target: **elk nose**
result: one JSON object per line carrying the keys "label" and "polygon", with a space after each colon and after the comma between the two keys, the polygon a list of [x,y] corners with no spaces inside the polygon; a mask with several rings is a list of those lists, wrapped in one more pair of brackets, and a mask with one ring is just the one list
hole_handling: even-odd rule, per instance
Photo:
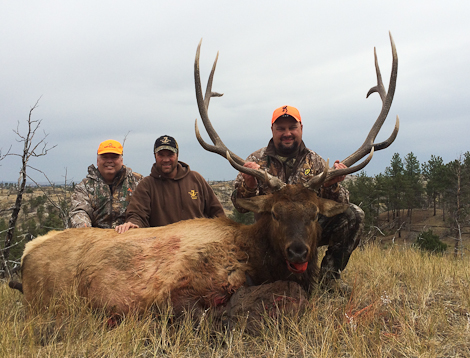
{"label": "elk nose", "polygon": [[308,249],[306,245],[299,243],[292,243],[287,249],[287,259],[291,262],[303,262],[307,261],[308,251]]}

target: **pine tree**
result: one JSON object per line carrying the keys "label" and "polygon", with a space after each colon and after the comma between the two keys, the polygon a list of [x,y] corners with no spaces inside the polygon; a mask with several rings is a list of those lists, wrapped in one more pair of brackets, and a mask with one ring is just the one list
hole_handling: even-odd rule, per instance
{"label": "pine tree", "polygon": [[385,168],[385,175],[388,179],[385,183],[390,196],[390,204],[393,216],[393,220],[399,216],[400,211],[403,207],[404,185],[404,169],[402,160],[399,154],[395,153],[391,160],[390,166]]}
{"label": "pine tree", "polygon": [[365,212],[365,227],[366,231],[371,226],[375,225],[377,220],[379,205],[378,195],[375,183],[373,178],[367,176],[364,171],[361,171],[354,180],[347,181],[343,184],[349,192],[350,198],[350,202],[354,203],[360,207]]}
{"label": "pine tree", "polygon": [[413,208],[421,207],[422,194],[424,191],[423,185],[421,179],[421,175],[420,164],[416,156],[411,152],[404,158],[405,165],[404,166],[404,200],[406,207],[408,210],[408,216],[410,219],[410,224],[411,222],[412,212]]}
{"label": "pine tree", "polygon": [[250,225],[254,223],[255,222],[254,218],[254,214],[253,212],[241,213],[234,209],[230,215],[228,217],[232,220],[236,222],[241,223],[246,225]]}
{"label": "pine tree", "polygon": [[430,160],[426,163],[422,163],[422,172],[424,179],[426,183],[425,189],[428,196],[432,202],[433,208],[433,216],[436,216],[437,204],[444,190],[445,186],[445,166],[442,157],[438,156],[431,155]]}

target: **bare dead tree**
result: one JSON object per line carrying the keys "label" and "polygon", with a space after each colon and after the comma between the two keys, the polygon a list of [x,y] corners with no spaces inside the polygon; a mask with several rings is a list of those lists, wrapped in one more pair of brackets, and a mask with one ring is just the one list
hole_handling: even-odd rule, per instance
{"label": "bare dead tree", "polygon": [[130,131],[131,130],[129,130],[124,137],[122,144],[123,149],[125,144],[128,134],[129,136]]}
{"label": "bare dead tree", "polygon": [[17,137],[16,141],[23,144],[23,151],[20,153],[8,153],[8,156],[17,156],[21,158],[21,169],[20,169],[15,203],[10,217],[1,256],[2,262],[1,264],[2,268],[1,276],[5,277],[11,275],[9,268],[8,261],[10,250],[12,246],[16,224],[21,207],[27,179],[27,170],[29,167],[29,162],[31,158],[44,156],[48,154],[49,150],[53,149],[55,145],[50,148],[45,140],[48,135],[44,131],[44,136],[37,141],[33,141],[41,124],[42,120],[33,120],[32,116],[33,112],[38,106],[39,98],[29,112],[27,123],[27,130],[24,136],[20,131],[20,121],[18,121],[16,130],[13,130]]}
{"label": "bare dead tree", "polygon": [[406,224],[406,220],[405,222],[404,220],[395,232],[393,237],[392,238],[392,242],[394,245],[396,238],[398,232],[398,238],[401,238],[401,233],[402,227]]}
{"label": "bare dead tree", "polygon": [[[370,226],[368,232],[362,235],[364,237],[361,240],[359,245],[361,249],[363,249],[368,245],[377,241],[377,233],[384,237],[386,236],[382,230],[382,229],[377,226]],[[381,241],[380,239],[379,242]]]}
{"label": "bare dead tree", "polygon": [[2,154],[2,150],[0,148],[0,161],[1,161],[6,157],[9,155],[11,149],[11,145],[6,154]]}
{"label": "bare dead tree", "polygon": [[456,171],[457,181],[456,204],[456,210],[454,215],[454,219],[456,224],[457,235],[455,239],[454,252],[454,257],[457,258],[462,252],[461,247],[462,249],[461,224],[460,226],[462,208],[461,197],[461,188],[462,166],[462,154],[457,161],[457,166]]}
{"label": "bare dead tree", "polygon": [[[2,262],[6,262],[7,264],[9,277],[19,268],[20,264],[20,260],[15,260],[5,259],[4,252],[4,250],[0,250],[0,259],[2,259]],[[9,250],[19,245],[24,241],[25,241],[27,236],[26,234],[22,234],[20,239],[19,239],[14,243],[8,247],[7,247]],[[9,230],[3,230],[5,231],[0,231],[0,235],[8,231]],[[9,270],[11,266],[13,266],[13,270]],[[5,276],[7,275],[2,275]]]}
{"label": "bare dead tree", "polygon": [[456,242],[454,248],[454,257],[457,258],[460,256],[461,259],[463,255],[463,250],[462,235],[461,226],[457,218],[455,219],[456,223],[457,237],[455,238]]}

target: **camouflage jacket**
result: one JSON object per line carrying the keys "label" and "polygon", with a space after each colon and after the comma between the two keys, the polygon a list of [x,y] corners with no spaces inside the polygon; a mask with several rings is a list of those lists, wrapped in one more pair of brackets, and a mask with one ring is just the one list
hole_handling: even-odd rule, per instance
{"label": "camouflage jacket", "polygon": [[123,166],[121,170],[114,179],[113,184],[109,185],[105,183],[103,178],[98,170],[93,164],[88,167],[88,176],[76,185],[72,195],[70,217],[70,224],[72,228],[85,227],[112,228],[125,222],[125,212],[130,200],[132,193],[142,178],[142,175],[132,172],[131,168]]}
{"label": "camouflage jacket", "polygon": [[[258,163],[261,170],[267,169],[268,173],[277,177],[287,184],[294,184],[305,183],[314,176],[323,172],[326,162],[315,152],[305,147],[303,141],[300,146],[296,157],[288,158],[283,161],[276,155],[272,138],[267,146],[249,155],[246,161]],[[234,206],[239,212],[244,213],[248,211],[236,204],[236,198],[247,198],[259,195],[270,194],[269,188],[263,183],[258,182],[257,188],[253,190],[247,188],[241,173],[239,173],[235,182],[235,188],[231,198]],[[347,190],[337,183],[328,187],[322,187],[318,190],[317,194],[321,197],[344,203],[349,203],[349,194]]]}

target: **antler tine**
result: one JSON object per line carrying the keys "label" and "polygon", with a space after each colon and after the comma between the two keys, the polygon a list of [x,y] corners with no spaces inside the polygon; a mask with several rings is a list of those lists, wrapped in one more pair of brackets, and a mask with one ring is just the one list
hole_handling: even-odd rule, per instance
{"label": "antler tine", "polygon": [[374,55],[377,79],[377,84],[368,91],[366,99],[372,93],[376,92],[380,95],[382,102],[382,108],[380,113],[369,133],[366,139],[359,149],[341,162],[349,167],[351,166],[370,152],[373,147],[377,151],[388,147],[396,138],[399,128],[399,122],[398,115],[394,129],[390,137],[385,141],[377,144],[373,143],[384,122],[389,112],[393,99],[396,86],[398,63],[398,59],[395,44],[391,33],[389,33],[391,43],[393,60],[390,80],[388,92],[385,91],[382,80],[375,48],[374,49]]}
{"label": "antler tine", "polygon": [[373,145],[374,150],[377,151],[384,149],[391,145],[396,138],[399,130],[399,118],[397,115],[396,120],[396,121],[394,129],[392,133],[388,139],[384,141]]}
{"label": "antler tine", "polygon": [[326,175],[325,181],[327,181],[333,178],[338,176],[342,176],[353,173],[359,171],[365,167],[371,160],[373,156],[375,150],[373,146],[367,158],[359,164],[349,167],[342,169],[330,169],[327,176]]}
{"label": "antler tine", "polygon": [[260,170],[248,168],[241,165],[234,161],[231,157],[229,151],[226,152],[226,157],[232,166],[239,171],[253,176],[262,182],[264,182],[274,191],[279,190],[286,185],[283,181],[276,177],[271,175],[265,170],[264,172]]}
{"label": "antler tine", "polygon": [[383,83],[377,57],[376,48],[375,46],[374,49],[374,60],[376,71],[377,82],[377,86],[372,87],[368,92],[366,96],[367,99],[371,93],[377,92],[380,95],[382,102],[385,101],[386,96],[386,92]]}
{"label": "antler tine", "polygon": [[[209,76],[208,81],[206,88],[206,92],[204,98],[204,102],[206,110],[207,112],[208,110],[209,104],[211,97],[220,97],[224,95],[216,92],[212,92],[212,84],[215,71],[218,59],[219,53],[218,51],[215,59]],[[202,42],[200,42],[199,47],[201,43]]]}
{"label": "antler tine", "polygon": [[223,95],[216,92],[212,92],[212,86],[213,78],[218,58],[218,53],[217,55],[211,71],[206,89],[205,99],[203,97],[200,76],[199,64],[200,50],[202,38],[198,45],[196,55],[194,69],[196,96],[199,112],[205,128],[214,145],[214,146],[207,143],[202,139],[197,127],[197,119],[196,122],[196,137],[203,148],[209,151],[216,153],[225,157],[225,152],[229,151],[233,159],[239,164],[244,165],[245,161],[227,148],[222,141],[210,122],[208,114],[208,108],[211,97],[219,97]]}
{"label": "antler tine", "polygon": [[321,173],[315,176],[304,184],[304,186],[312,190],[316,190],[317,189],[322,185],[326,178],[329,170],[329,159],[327,159],[324,171]]}
{"label": "antler tine", "polygon": [[305,183],[304,186],[312,190],[316,190],[325,182],[335,177],[342,176],[353,173],[359,171],[365,167],[369,163],[373,156],[374,151],[374,147],[372,147],[371,151],[366,159],[366,160],[355,166],[349,167],[342,169],[332,169],[328,168],[329,162],[328,159],[326,163],[325,170],[321,173],[317,175]]}

